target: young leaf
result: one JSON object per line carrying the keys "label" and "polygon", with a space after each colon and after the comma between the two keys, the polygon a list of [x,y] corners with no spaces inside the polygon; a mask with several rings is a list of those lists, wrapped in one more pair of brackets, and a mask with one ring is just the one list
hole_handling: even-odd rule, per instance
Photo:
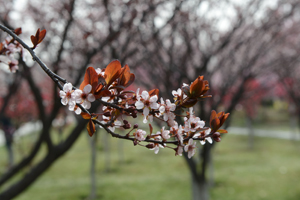
{"label": "young leaf", "polygon": [[90,136],[91,138],[95,132],[95,125],[91,119],[90,119],[87,125],[87,129]]}
{"label": "young leaf", "polygon": [[149,91],[149,96],[152,96],[157,95],[158,98],[159,96],[159,89],[151,89],[153,90]]}
{"label": "young leaf", "polygon": [[46,30],[45,29],[41,31],[40,30],[38,37],[38,44],[42,42],[46,35]]}
{"label": "young leaf", "polygon": [[91,119],[91,115],[87,113],[82,112],[81,115],[84,119]]}
{"label": "young leaf", "polygon": [[22,33],[22,29],[19,27],[20,28],[16,28],[14,31],[14,32],[16,35],[20,35]]}
{"label": "young leaf", "polygon": [[227,130],[223,129],[218,129],[220,130],[216,131],[222,134],[228,133]]}
{"label": "young leaf", "polygon": [[122,70],[123,72],[120,77],[120,85],[125,86],[123,87],[128,87],[134,80],[135,79],[135,75],[131,73],[130,74],[130,70],[128,66],[129,65],[125,65],[124,70]]}
{"label": "young leaf", "polygon": [[33,49],[34,48],[37,46],[37,38],[36,40],[35,36],[31,35],[31,39],[32,43],[34,45]]}
{"label": "young leaf", "polygon": [[119,77],[121,73],[121,63],[117,60],[115,60],[108,64],[108,65],[105,70],[105,80],[107,84],[107,87],[111,85],[118,77],[119,79]]}
{"label": "young leaf", "polygon": [[153,131],[153,128],[151,124],[149,122],[150,134],[151,135]]}
{"label": "young leaf", "polygon": [[93,94],[98,84],[98,75],[94,68],[92,67],[88,67],[85,74],[84,79],[80,86],[80,88],[82,91],[84,87],[89,84],[92,86],[92,91],[91,91]]}

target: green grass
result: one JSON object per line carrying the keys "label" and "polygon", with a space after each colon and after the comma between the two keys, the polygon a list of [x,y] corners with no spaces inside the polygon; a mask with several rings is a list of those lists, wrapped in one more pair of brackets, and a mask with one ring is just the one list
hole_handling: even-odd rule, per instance
{"label": "green grass", "polygon": [[248,150],[246,143],[248,139],[244,136],[229,136],[223,142],[218,145],[214,153],[215,157],[215,177],[216,185],[212,190],[212,199],[229,199],[258,200],[268,199],[273,200],[300,200],[300,186],[299,182],[300,172],[300,144],[299,142],[265,138],[256,138],[254,151]]}
{"label": "green grass", "polygon": [[[280,110],[268,107],[259,106],[256,112],[256,114],[253,118],[253,127],[258,129],[281,130],[289,130],[290,128],[290,123],[288,109],[280,109]],[[230,126],[242,127],[246,127],[247,126],[246,122],[246,118],[247,114],[245,110],[236,110],[230,117],[232,118]]]}
{"label": "green grass", "polygon": [[[214,148],[214,169],[215,183],[211,191],[211,200],[231,200],[235,199],[248,200],[300,200],[300,186],[299,182],[300,172],[300,143],[275,139],[261,138],[256,138],[254,151],[250,151],[247,147],[247,138],[243,136],[228,135]],[[120,141],[109,137],[110,150],[110,172],[105,172],[106,155],[103,149],[104,138],[103,134],[98,138],[97,165],[97,199],[106,200],[119,200],[136,199],[151,200],[155,199],[174,200],[191,199],[190,174],[183,158],[174,156],[174,152],[169,149],[161,149],[158,155],[151,151],[139,146],[134,147],[130,141],[123,141],[124,162],[120,163],[118,148]],[[34,199],[53,200],[79,200],[84,199],[89,195],[90,180],[89,176],[90,158],[90,151],[87,136],[83,134],[72,149],[58,161],[27,190],[15,199],[20,200],[30,200]],[[5,164],[5,149],[0,147],[1,164]]]}

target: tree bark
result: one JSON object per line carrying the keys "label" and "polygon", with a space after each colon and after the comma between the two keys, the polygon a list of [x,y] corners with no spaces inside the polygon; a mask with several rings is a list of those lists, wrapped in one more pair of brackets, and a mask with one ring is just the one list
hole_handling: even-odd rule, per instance
{"label": "tree bark", "polygon": [[249,132],[248,137],[248,146],[250,150],[253,150],[254,148],[254,134],[253,125],[252,121],[253,121],[251,117],[247,114],[246,118],[246,122],[248,129]]}
{"label": "tree bark", "polygon": [[51,150],[47,155],[26,174],[17,182],[10,187],[5,190],[1,192],[0,197],[1,200],[10,200],[14,198],[25,190],[45,172],[54,162],[71,148],[74,143],[78,138],[83,129],[86,127],[86,120],[82,119],[80,119],[77,125],[70,134],[68,138],[62,143],[61,143],[53,148]]}
{"label": "tree bark", "polygon": [[104,140],[103,138],[104,145],[105,159],[105,172],[109,172],[111,168],[110,165],[110,159],[111,161],[110,152],[110,135],[106,133],[102,135],[104,136]]}
{"label": "tree bark", "polygon": [[209,200],[209,185],[207,181],[203,178],[198,178],[192,175],[192,199],[195,200]]}
{"label": "tree bark", "polygon": [[88,198],[87,199],[91,200],[96,198],[96,150],[97,152],[96,148],[97,132],[95,132],[95,134],[91,137],[88,135],[87,134],[91,149],[91,158],[90,175],[91,179],[90,194]]}

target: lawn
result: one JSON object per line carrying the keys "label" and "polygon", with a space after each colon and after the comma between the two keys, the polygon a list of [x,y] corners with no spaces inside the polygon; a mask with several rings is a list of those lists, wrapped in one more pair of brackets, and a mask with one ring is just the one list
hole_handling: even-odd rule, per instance
{"label": "lawn", "polygon": [[[213,200],[231,200],[235,199],[248,200],[300,200],[300,195],[300,143],[276,139],[256,138],[254,151],[247,150],[247,137],[228,134],[214,149],[214,171],[215,183],[210,192]],[[107,158],[103,147],[104,139],[103,134],[98,138],[97,163],[97,199],[106,200],[119,200],[136,199],[151,200],[155,199],[174,200],[191,199],[190,174],[183,158],[174,156],[174,152],[169,149],[162,149],[157,156],[151,151],[139,146],[134,147],[130,141],[122,141],[123,162],[120,162],[120,141],[114,138],[109,138],[110,150],[110,171],[105,173]],[[79,200],[84,199],[89,195],[90,180],[89,176],[90,158],[90,152],[88,140],[86,134],[83,134],[72,149],[63,157],[59,160],[27,190],[16,199],[23,200],[41,199],[46,200]],[[2,158],[0,163],[3,164],[5,160],[5,149],[1,146],[0,151]]]}

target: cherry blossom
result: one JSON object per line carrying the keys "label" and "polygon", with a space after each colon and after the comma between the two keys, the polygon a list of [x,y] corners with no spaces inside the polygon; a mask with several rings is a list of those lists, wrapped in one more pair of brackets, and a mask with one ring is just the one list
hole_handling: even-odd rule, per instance
{"label": "cherry blossom", "polygon": [[172,112],[175,111],[176,107],[176,106],[173,102],[172,104],[168,98],[166,101],[166,105],[164,102],[163,98],[161,98],[161,106],[159,108],[160,113],[164,116],[163,117],[164,121],[168,121],[169,119],[171,120],[175,118],[175,114]]}
{"label": "cherry blossom", "polygon": [[193,108],[190,108],[189,111],[190,114],[189,117],[185,117],[184,120],[185,122],[184,131],[189,132],[195,132],[199,129],[203,128],[205,126],[205,122],[198,117],[195,117],[193,114]]}
{"label": "cherry blossom", "polygon": [[[164,148],[164,146],[158,143],[151,143],[154,147],[149,150],[154,150],[154,152],[156,155],[159,151],[159,148]],[[153,138],[157,141],[161,141],[161,136],[156,136]]]}
{"label": "cherry blossom", "polygon": [[196,148],[195,150],[196,146],[196,142],[194,142],[192,138],[190,138],[187,145],[184,147],[185,152],[188,152],[188,158],[190,158],[195,154]]}
{"label": "cherry blossom", "polygon": [[81,114],[82,110],[77,106],[75,101],[69,101],[69,109],[70,111],[74,111],[77,115]]}
{"label": "cherry blossom", "polygon": [[145,140],[146,133],[147,132],[140,129],[138,129],[134,134],[135,138],[139,141],[141,141]]}
{"label": "cherry blossom", "polygon": [[170,132],[169,130],[165,130],[165,129],[164,125],[161,130],[156,133],[159,134],[160,134],[163,139],[166,140],[170,138],[170,134],[169,136]]}
{"label": "cherry blossom", "polygon": [[178,145],[182,145],[183,143],[183,137],[182,132],[183,130],[181,125],[178,127],[177,123],[175,126],[171,127],[170,132],[172,132],[175,136],[177,140],[178,140],[180,144]]}
{"label": "cherry blossom", "polygon": [[[140,97],[138,94],[137,97],[138,101],[136,101],[135,105],[137,109],[143,109],[144,120],[142,121],[145,123],[147,123],[147,118],[151,109],[157,109],[159,108],[159,104],[157,102],[158,98],[157,95],[155,95],[150,97],[149,93],[147,91],[143,91]],[[151,122],[153,117],[153,116],[151,114],[150,119]]]}
{"label": "cherry blossom", "polygon": [[183,156],[182,155],[183,151],[183,147],[180,145],[178,145],[176,149],[176,151],[175,155]]}
{"label": "cherry blossom", "polygon": [[[175,90],[172,91],[172,95],[174,96],[174,100],[177,100],[181,98],[182,92],[181,88],[178,88],[177,91]],[[183,98],[184,100],[187,96],[187,95],[183,93]],[[187,84],[183,83],[183,86],[187,86]]]}
{"label": "cherry blossom", "polygon": [[74,107],[75,105],[75,101],[73,97],[72,96],[73,91],[73,87],[71,83],[66,83],[65,85],[64,83],[63,90],[60,91],[61,102],[63,105],[67,105],[70,101],[74,101]]}
{"label": "cherry blossom", "polygon": [[206,143],[207,140],[211,145],[213,141],[211,137],[206,137],[206,136],[210,134],[211,130],[210,128],[208,129],[204,131],[204,136],[203,134],[204,138],[205,136],[204,140],[200,140],[200,144],[203,145]]}
{"label": "cherry blossom", "polygon": [[76,103],[81,103],[84,108],[89,109],[91,106],[91,102],[94,102],[95,100],[95,96],[91,93],[92,87],[90,84],[87,84],[83,89],[83,91],[79,89],[76,89],[72,94],[73,98],[74,98]]}

